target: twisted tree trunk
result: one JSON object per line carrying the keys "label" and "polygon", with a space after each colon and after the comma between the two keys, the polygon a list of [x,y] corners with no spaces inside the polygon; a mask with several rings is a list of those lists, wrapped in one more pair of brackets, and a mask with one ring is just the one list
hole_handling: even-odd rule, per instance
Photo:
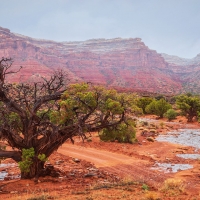
{"label": "twisted tree trunk", "polygon": [[47,175],[45,171],[44,164],[46,163],[43,161],[38,160],[40,159],[35,159],[33,163],[29,166],[29,170],[30,171],[26,172],[21,171],[21,178],[24,179],[38,178],[40,176]]}

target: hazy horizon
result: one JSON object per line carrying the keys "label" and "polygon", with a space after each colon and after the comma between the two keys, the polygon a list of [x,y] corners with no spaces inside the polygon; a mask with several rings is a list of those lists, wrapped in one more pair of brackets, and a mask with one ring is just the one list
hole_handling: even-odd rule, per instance
{"label": "hazy horizon", "polygon": [[103,38],[107,39],[118,38],[141,38],[144,43],[151,49],[155,50],[159,53],[164,53],[177,56],[184,58],[192,58],[200,53],[200,0],[194,0],[132,0],[72,0],[41,0],[40,2],[23,0],[5,0],[7,1],[0,0],[1,5],[0,10],[0,27],[11,29],[11,32],[38,39],[42,39],[51,40],[59,42],[64,41],[83,41],[91,39],[96,39]]}

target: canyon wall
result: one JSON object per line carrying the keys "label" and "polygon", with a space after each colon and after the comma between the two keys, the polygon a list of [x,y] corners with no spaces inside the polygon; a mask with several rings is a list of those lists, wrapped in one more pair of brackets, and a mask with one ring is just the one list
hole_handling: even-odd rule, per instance
{"label": "canyon wall", "polygon": [[[184,82],[185,80],[189,80],[192,73],[197,74],[199,67],[196,67],[197,58],[193,63],[188,60],[180,59],[164,54],[159,54],[154,50],[149,49],[139,38],[121,39],[123,38],[107,39],[96,39],[84,41],[72,42],[56,42],[52,41],[35,39],[10,32],[10,30],[0,27],[0,57],[12,57],[14,61],[13,68],[17,70],[18,66],[23,66],[23,68],[19,73],[11,75],[8,79],[8,81],[17,82],[36,80],[42,76],[48,76],[53,70],[60,69],[64,69],[72,82],[91,82],[97,84],[101,84],[123,90],[132,91],[139,91],[169,94],[177,94],[186,90],[190,90],[190,87],[185,87]],[[183,64],[187,62],[191,64]]]}
{"label": "canyon wall", "polygon": [[182,85],[182,92],[188,92],[195,93],[199,94],[200,92],[200,54],[199,54],[195,57],[192,59],[188,59],[182,58],[175,56],[168,55],[166,54],[162,54],[162,56],[168,64],[168,65],[170,69],[176,77],[179,77],[179,79]]}

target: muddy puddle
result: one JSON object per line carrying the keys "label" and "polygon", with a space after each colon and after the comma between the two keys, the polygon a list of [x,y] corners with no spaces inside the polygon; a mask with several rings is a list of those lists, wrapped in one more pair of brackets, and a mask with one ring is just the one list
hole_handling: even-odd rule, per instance
{"label": "muddy puddle", "polygon": [[200,154],[177,154],[176,156],[181,158],[188,159],[194,159],[192,160],[200,159]]}
{"label": "muddy puddle", "polygon": [[1,171],[0,174],[0,181],[3,180],[4,180],[4,179],[8,174],[9,173],[5,171]]}
{"label": "muddy puddle", "polygon": [[180,129],[180,130],[168,132],[166,135],[159,135],[156,139],[157,141],[168,142],[176,144],[178,144],[186,146],[191,146],[197,148],[195,149],[200,149],[200,129]]}
{"label": "muddy puddle", "polygon": [[[155,139],[158,141],[166,142],[188,146],[194,147],[196,152],[200,149],[200,129],[182,129],[178,130],[169,132],[165,135],[160,135]],[[182,164],[164,163],[155,163],[155,165],[151,168],[155,170],[163,171],[166,173],[175,173],[181,170],[185,170],[193,168],[193,166],[188,164]],[[181,158],[188,159],[200,159],[200,154],[177,154],[176,156]]]}
{"label": "muddy puddle", "polygon": [[12,167],[16,167],[17,165],[13,163],[12,164],[8,163],[10,164],[6,164],[2,163],[4,164],[0,164],[0,181],[4,180],[6,178],[10,179],[8,180],[16,179],[20,178],[20,175],[8,174],[7,169]]}
{"label": "muddy puddle", "polygon": [[164,171],[166,173],[176,173],[176,172],[184,170],[191,169],[193,168],[193,166],[189,164],[178,164],[162,163],[157,163],[157,161],[151,169],[153,170],[162,171]]}

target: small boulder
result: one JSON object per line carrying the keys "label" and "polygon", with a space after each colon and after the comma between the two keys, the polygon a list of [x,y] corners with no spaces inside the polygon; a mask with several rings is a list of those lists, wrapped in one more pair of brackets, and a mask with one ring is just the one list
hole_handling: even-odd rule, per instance
{"label": "small boulder", "polygon": [[73,161],[77,163],[81,162],[80,161],[78,158],[74,158]]}

